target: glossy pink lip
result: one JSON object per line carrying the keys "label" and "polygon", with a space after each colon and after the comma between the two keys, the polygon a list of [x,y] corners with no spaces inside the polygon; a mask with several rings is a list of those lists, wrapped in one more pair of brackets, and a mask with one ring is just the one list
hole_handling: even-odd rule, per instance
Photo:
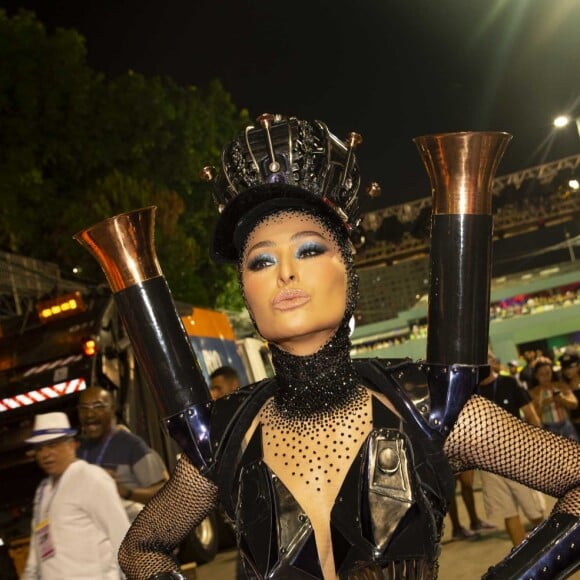
{"label": "glossy pink lip", "polygon": [[275,309],[284,311],[300,307],[310,301],[310,295],[302,290],[298,289],[286,289],[279,292],[275,297],[272,303]]}

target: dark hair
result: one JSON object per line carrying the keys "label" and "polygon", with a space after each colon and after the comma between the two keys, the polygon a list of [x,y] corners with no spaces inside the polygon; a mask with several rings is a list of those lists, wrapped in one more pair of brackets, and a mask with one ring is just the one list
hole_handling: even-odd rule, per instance
{"label": "dark hair", "polygon": [[237,371],[233,367],[225,365],[225,366],[220,367],[213,371],[210,375],[210,379],[213,379],[222,376],[228,379],[235,379],[239,380],[239,375]]}
{"label": "dark hair", "polygon": [[544,357],[539,357],[531,364],[532,370],[532,378],[530,388],[533,388],[539,385],[536,375],[538,370],[543,367],[549,367],[552,373],[552,378],[554,378],[553,368],[553,364],[550,358]]}
{"label": "dark hair", "polygon": [[571,353],[565,353],[559,358],[559,362],[562,369],[568,368],[574,365],[576,365],[580,362],[580,358],[577,354]]}

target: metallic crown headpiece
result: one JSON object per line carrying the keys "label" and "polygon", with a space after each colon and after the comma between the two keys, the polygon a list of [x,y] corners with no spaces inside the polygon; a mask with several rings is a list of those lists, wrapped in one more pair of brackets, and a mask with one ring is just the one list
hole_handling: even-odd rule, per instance
{"label": "metallic crown headpiece", "polygon": [[[244,133],[224,147],[221,160],[222,170],[218,174],[213,167],[204,167],[201,174],[203,179],[212,182],[214,198],[220,213],[235,205],[238,199],[251,195],[248,191],[274,184],[302,190],[332,209],[349,232],[359,224],[359,202],[358,193],[361,181],[354,150],[363,140],[358,133],[350,133],[345,143],[331,133],[325,124],[319,121],[312,122],[270,114],[261,114],[257,120],[260,126],[248,126]],[[374,182],[367,190],[370,196],[380,195],[380,187]],[[242,203],[238,209],[247,210],[252,204]],[[282,197],[290,197],[286,192]],[[264,201],[263,195],[258,201]]]}

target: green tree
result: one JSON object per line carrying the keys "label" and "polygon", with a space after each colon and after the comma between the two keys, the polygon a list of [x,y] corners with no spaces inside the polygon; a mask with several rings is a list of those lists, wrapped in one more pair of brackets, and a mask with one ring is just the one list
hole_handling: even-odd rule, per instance
{"label": "green tree", "polygon": [[115,79],[108,79],[87,66],[84,39],[74,30],[58,30],[51,35],[32,13],[22,12],[11,18],[0,10],[0,197],[0,247],[10,251],[57,262],[67,269],[80,264],[88,277],[101,277],[95,262],[71,239],[72,234],[111,215],[150,205],[158,206],[156,236],[160,261],[175,298],[201,306],[238,308],[241,304],[231,291],[236,276],[233,269],[213,264],[208,255],[211,228],[216,216],[208,185],[199,179],[199,169],[205,165],[218,162],[220,146],[247,121],[247,112],[238,111],[218,80],[203,88],[180,86],[168,78],[149,78],[131,71]]}
{"label": "green tree", "polygon": [[49,37],[41,23],[30,13],[23,12],[10,19],[0,11],[0,195],[2,202],[0,213],[0,244],[10,251],[30,252],[33,240],[44,239],[49,226],[63,206],[60,184],[64,181],[70,181],[70,174],[81,172],[79,154],[83,152],[82,136],[90,113],[91,92],[99,80],[98,76],[86,66],[84,40],[74,31],[59,31]]}

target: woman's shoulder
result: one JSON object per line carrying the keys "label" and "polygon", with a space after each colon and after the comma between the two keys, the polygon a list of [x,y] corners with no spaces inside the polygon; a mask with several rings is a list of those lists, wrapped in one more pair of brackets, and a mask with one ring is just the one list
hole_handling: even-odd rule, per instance
{"label": "woman's shoulder", "polygon": [[398,382],[398,377],[408,373],[416,366],[411,359],[405,358],[390,359],[380,358],[361,358],[359,359],[354,359],[353,363],[358,374],[362,378],[366,385],[375,390],[382,391],[388,385],[392,385],[393,381]]}
{"label": "woman's shoulder", "polygon": [[427,376],[422,364],[407,358],[396,359],[366,358],[364,359],[355,359],[354,363],[358,373],[367,387],[384,395],[396,405],[397,401],[410,402],[423,418],[427,418],[429,411],[429,392]]}
{"label": "woman's shoulder", "polygon": [[236,412],[236,410],[250,401],[260,397],[265,393],[269,394],[266,396],[271,396],[272,389],[276,387],[276,383],[274,379],[265,379],[260,381],[241,387],[230,393],[214,401],[212,415],[216,416],[221,415],[226,415],[232,412]]}
{"label": "woman's shoulder", "polygon": [[268,398],[272,396],[278,386],[274,379],[266,379],[240,388],[214,402],[211,417],[211,437],[214,449],[218,447],[220,442],[235,425],[238,430],[245,424],[249,425],[260,410]]}

